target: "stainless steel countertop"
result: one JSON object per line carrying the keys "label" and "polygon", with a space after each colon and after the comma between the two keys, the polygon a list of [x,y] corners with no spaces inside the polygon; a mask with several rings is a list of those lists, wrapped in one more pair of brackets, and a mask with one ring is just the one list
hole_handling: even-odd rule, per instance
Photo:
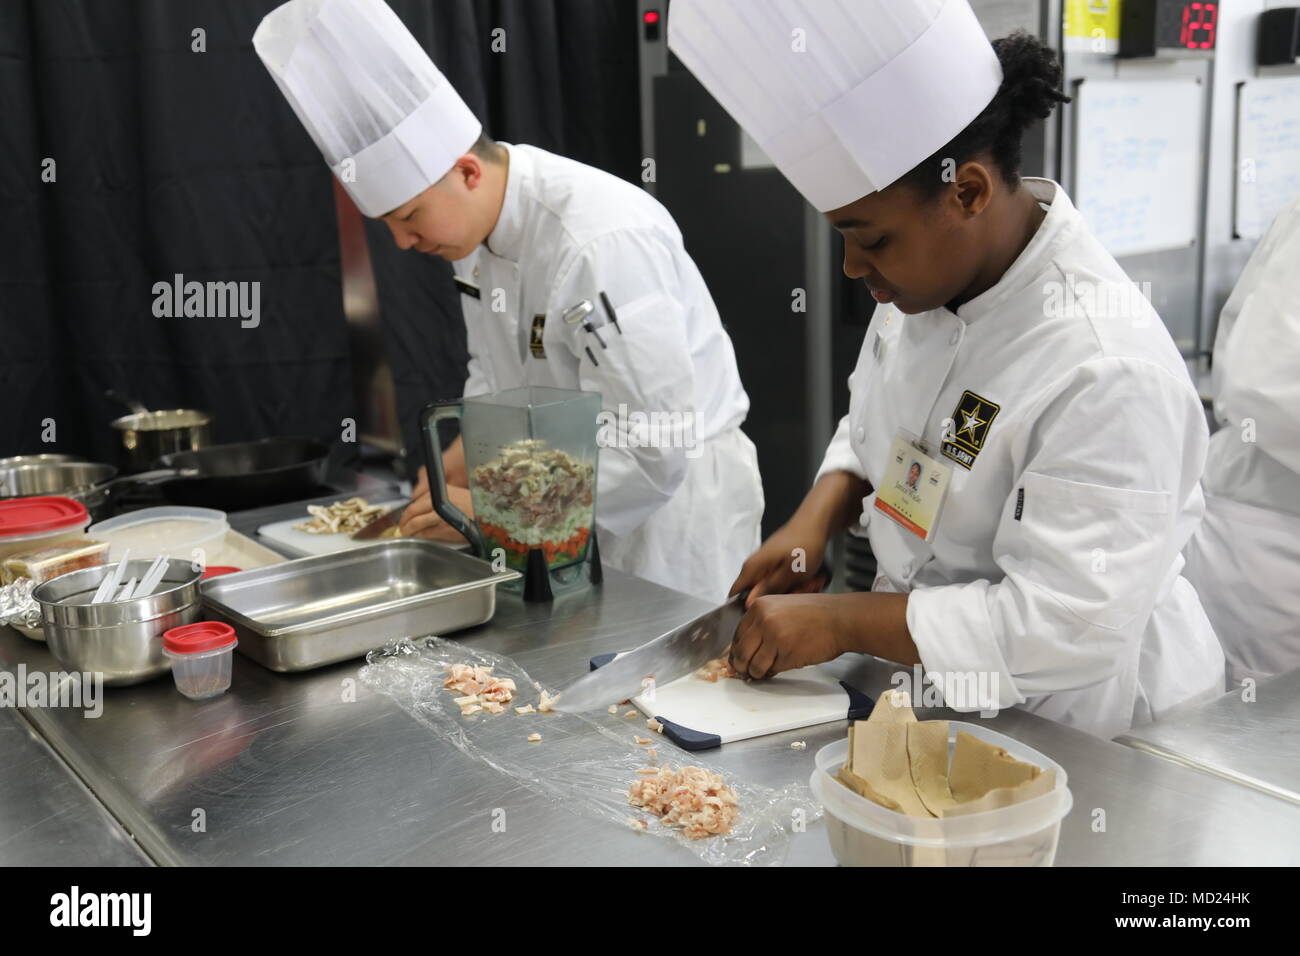
{"label": "stainless steel countertop", "polygon": [[1121,736],[1116,740],[1129,746],[1262,791],[1300,805],[1300,669],[1260,681],[1254,690],[1254,700],[1245,700],[1240,687],[1210,702],[1176,708],[1159,720]]}
{"label": "stainless steel countertop", "polygon": [[[107,689],[103,717],[90,721],[71,711],[29,710],[24,714],[156,861],[169,864],[521,864],[684,865],[697,859],[669,841],[649,838],[558,806],[440,740],[383,695],[372,693],[355,681],[359,660],[299,675],[277,675],[236,653],[232,691],[210,702],[188,702],[166,678],[133,687]],[[1278,838],[1300,828],[1300,810],[1284,800],[1120,744],[1098,739],[1020,711],[1007,711],[988,725],[1040,750],[1066,767],[1075,807],[1063,823],[1057,865],[1256,865],[1300,863],[1298,841]],[[583,672],[595,654],[630,648],[705,609],[702,602],[607,568],[603,587],[534,606],[502,593],[494,621],[450,637],[515,658],[536,680],[559,687]],[[844,736],[842,722],[727,745],[706,758],[738,779],[774,786],[808,779],[817,749]],[[826,666],[873,696],[890,685],[896,666],[870,658],[847,656]],[[60,668],[44,646],[0,627],[0,667]],[[834,863],[820,821],[792,838],[786,863],[825,865]],[[250,535],[257,526],[303,512],[301,503],[230,515],[231,527]],[[63,863],[54,837],[30,829],[22,835],[23,854],[45,853]],[[117,826],[103,810],[92,806],[82,809],[71,826]],[[492,832],[494,808],[506,810],[506,832]],[[939,710],[922,710],[918,716],[979,719]],[[13,789],[0,786],[0,805],[15,799]],[[806,740],[807,750],[789,749],[794,740]],[[15,812],[1,805],[0,821]]]}
{"label": "stainless steel countertop", "polygon": [[[387,698],[356,685],[356,701],[344,702],[359,661],[300,675],[277,675],[236,654],[233,689],[221,698],[199,704],[182,698],[168,680],[106,691],[105,713],[95,721],[61,710],[28,711],[28,716],[157,862],[176,864],[691,864],[697,858],[666,840],[649,838],[551,803],[437,738]],[[1022,712],[1011,710],[989,724],[1054,757],[1068,772],[1075,805],[1062,827],[1058,865],[1300,863],[1296,841],[1278,838],[1300,826],[1300,811],[1284,801],[1111,742],[1103,741]],[[558,687],[583,672],[591,655],[635,645],[704,609],[699,601],[608,569],[604,587],[531,607],[503,594],[494,621],[453,638],[513,657],[539,681]],[[707,759],[737,777],[769,786],[807,780],[817,749],[843,736],[843,723],[730,744]],[[888,687],[894,667],[870,658],[844,658],[828,666],[871,694]],[[43,646],[0,628],[0,666],[56,667]],[[787,863],[826,865],[833,862],[820,822],[792,838]],[[506,832],[492,832],[493,808],[506,810]],[[1097,809],[1105,812],[1105,832],[1093,832]],[[206,821],[204,833],[191,825],[199,809]],[[806,739],[807,750],[791,750],[789,744]]]}
{"label": "stainless steel countertop", "polygon": [[[0,752],[4,770],[0,775],[0,866],[145,866],[151,863],[129,836],[32,728],[17,710],[0,708]],[[21,641],[26,639],[6,627],[1,630]]]}

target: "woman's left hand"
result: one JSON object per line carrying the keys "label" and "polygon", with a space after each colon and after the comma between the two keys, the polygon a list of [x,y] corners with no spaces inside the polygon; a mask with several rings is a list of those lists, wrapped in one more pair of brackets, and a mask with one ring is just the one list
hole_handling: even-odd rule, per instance
{"label": "woman's left hand", "polygon": [[752,605],[739,624],[730,653],[730,663],[740,677],[759,679],[772,677],[781,672],[832,660],[844,652],[841,616],[845,610],[844,595],[809,594],[762,595]]}
{"label": "woman's left hand", "polygon": [[840,594],[767,594],[756,599],[737,627],[730,653],[730,664],[741,678],[765,679],[787,670],[827,662],[847,652],[867,653],[908,666],[921,662],[907,625],[908,594],[884,592],[855,592]]}

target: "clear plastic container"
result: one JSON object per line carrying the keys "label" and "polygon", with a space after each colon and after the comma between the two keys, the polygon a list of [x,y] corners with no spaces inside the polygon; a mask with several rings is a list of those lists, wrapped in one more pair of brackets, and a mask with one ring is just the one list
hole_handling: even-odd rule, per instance
{"label": "clear plastic container", "polygon": [[961,730],[1003,749],[1016,758],[1056,772],[1054,791],[1009,807],[945,819],[914,817],[889,810],[857,794],[834,777],[847,758],[848,742],[846,738],[822,748],[816,755],[816,768],[809,782],[814,794],[825,810],[825,824],[833,853],[840,866],[1051,866],[1054,860],[1061,821],[1073,807],[1065,770],[1043,754],[1011,738],[975,724],[949,720],[949,755]]}
{"label": "clear plastic container", "polygon": [[232,677],[233,651],[238,642],[231,626],[222,622],[202,621],[165,631],[163,653],[172,660],[172,673],[177,690],[189,699],[200,700],[221,695],[229,689]]}
{"label": "clear plastic container", "polygon": [[92,537],[110,542],[110,561],[120,560],[124,550],[129,548],[132,558],[162,556],[190,561],[194,560],[196,551],[201,553],[205,564],[214,557],[222,547],[229,527],[226,514],[220,510],[183,506],[164,506],[141,509],[91,525]]}

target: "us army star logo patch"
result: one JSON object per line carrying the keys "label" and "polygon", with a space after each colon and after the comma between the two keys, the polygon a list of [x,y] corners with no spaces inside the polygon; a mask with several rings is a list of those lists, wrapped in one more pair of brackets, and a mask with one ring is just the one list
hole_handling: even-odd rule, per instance
{"label": "us army star logo patch", "polygon": [[951,431],[940,447],[942,454],[963,467],[970,470],[983,446],[989,427],[1000,410],[1000,406],[970,391],[965,391],[952,415],[953,424]]}

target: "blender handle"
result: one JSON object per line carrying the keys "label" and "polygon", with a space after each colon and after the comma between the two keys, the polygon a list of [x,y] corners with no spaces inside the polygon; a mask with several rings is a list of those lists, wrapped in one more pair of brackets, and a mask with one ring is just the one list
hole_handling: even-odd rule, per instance
{"label": "blender handle", "polygon": [[445,521],[468,540],[474,555],[485,560],[489,557],[486,542],[476,523],[451,503],[448,494],[442,456],[443,452],[437,426],[440,421],[461,418],[464,404],[459,400],[428,403],[422,410],[420,424],[429,481],[431,501],[434,511]]}

